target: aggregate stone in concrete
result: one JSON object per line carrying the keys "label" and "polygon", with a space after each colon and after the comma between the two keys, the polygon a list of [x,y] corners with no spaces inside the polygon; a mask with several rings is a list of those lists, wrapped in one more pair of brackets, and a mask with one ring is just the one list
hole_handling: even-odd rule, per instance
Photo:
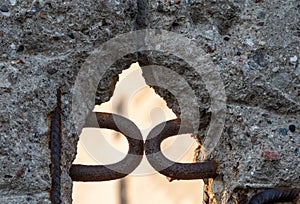
{"label": "aggregate stone in concrete", "polygon": [[0,24],[0,93],[1,97],[0,132],[0,203],[50,203],[50,191],[51,187],[49,139],[50,113],[56,106],[56,89],[60,88],[62,92],[63,123],[62,152],[61,199],[63,203],[71,203],[71,196],[72,182],[68,175],[68,170],[75,156],[78,135],[73,125],[71,114],[72,95],[71,90],[81,65],[94,47],[118,34],[130,31],[135,25],[136,3],[132,1],[121,2],[117,1],[86,2],[82,1],[11,1],[1,1]]}
{"label": "aggregate stone in concrete", "polygon": [[[156,1],[152,0],[124,1],[59,1],[37,0],[31,1],[5,0],[0,2],[0,108],[0,203],[51,203],[49,193],[51,187],[49,138],[50,112],[56,107],[56,89],[60,88],[62,92],[62,105],[63,111],[61,197],[62,203],[71,203],[72,182],[68,175],[68,170],[75,156],[78,133],[71,115],[72,109],[72,89],[81,66],[92,52],[103,43],[116,36],[137,29],[162,29],[180,34],[192,40],[210,57],[224,84],[227,98],[227,112],[223,134],[216,148],[208,157],[221,163],[219,171],[224,188],[216,187],[215,198],[220,204],[221,199],[230,200],[232,192],[242,192],[238,189],[249,189],[247,196],[260,189],[278,187],[300,187],[300,158],[299,154],[300,134],[300,85],[299,62],[300,55],[299,44],[299,0],[276,0],[271,2],[264,0],[209,1],[184,0]],[[203,86],[201,77],[190,75],[191,68],[181,59],[161,53],[130,55],[115,63],[99,85],[96,97],[97,104],[109,101],[120,72],[129,67],[130,63],[138,61],[142,66],[154,62],[160,65],[172,65],[172,69],[194,81],[190,84],[196,91],[203,120],[200,124],[204,124],[198,136],[200,141],[204,138],[209,117],[210,100],[207,90],[198,88]],[[165,90],[154,87],[178,116],[180,112],[176,100]],[[273,152],[276,156],[270,158],[267,152]]]}

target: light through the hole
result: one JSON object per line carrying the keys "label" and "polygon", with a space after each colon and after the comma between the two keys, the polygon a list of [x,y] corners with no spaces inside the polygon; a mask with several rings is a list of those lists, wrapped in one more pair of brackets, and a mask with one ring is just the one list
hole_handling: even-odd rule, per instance
{"label": "light through the hole", "polygon": [[[198,147],[198,143],[195,140],[190,134],[185,134],[174,137],[170,137],[164,140],[161,144],[161,149],[164,155],[169,159],[178,162],[184,162],[188,163],[191,162],[191,158],[195,158],[195,153],[190,149],[194,150]],[[185,152],[177,151],[179,150],[185,150]]]}
{"label": "light through the hole", "polygon": [[[166,102],[159,96],[155,92],[153,89],[146,85],[140,68],[137,63],[133,63],[129,69],[125,70],[121,73],[112,98],[107,102],[95,107],[94,111],[116,113],[124,116],[130,119],[138,126],[142,133],[144,140],[152,128],[158,124],[164,121],[176,118],[175,114],[166,106]],[[133,172],[131,176],[125,178],[126,185],[127,203],[132,204],[144,203],[146,204],[159,203],[170,204],[177,203],[188,204],[201,203],[202,199],[202,185],[201,181],[174,181],[169,183],[165,177],[156,173],[144,158],[139,167]],[[109,139],[98,134],[90,134],[89,130],[85,130],[80,137],[76,159],[74,163],[95,165],[112,163],[119,161],[125,156],[124,151],[127,152],[128,146],[126,139],[111,130],[104,134],[116,134]],[[120,200],[119,181],[110,181],[108,182],[99,182],[95,183],[89,182],[85,183],[79,182],[74,182],[73,191],[73,203],[77,204],[86,203],[102,203],[119,204]],[[171,159],[175,161],[179,161],[192,162],[197,144],[188,134],[175,139],[170,138],[163,142],[162,147],[168,146],[164,154]],[[123,157],[117,154],[121,149],[123,153]],[[100,146],[107,143],[108,147]],[[96,133],[100,131],[95,129]],[[109,150],[110,147],[115,150]]]}
{"label": "light through the hole", "polygon": [[[115,131],[106,129],[92,128],[84,128],[80,137],[80,142],[79,144],[83,149],[96,163],[105,164],[109,164],[117,162],[123,159],[126,155],[128,151],[128,143],[125,137],[121,134]],[[81,161],[75,160],[76,163],[82,164],[85,160]],[[94,156],[97,155],[97,157]]]}

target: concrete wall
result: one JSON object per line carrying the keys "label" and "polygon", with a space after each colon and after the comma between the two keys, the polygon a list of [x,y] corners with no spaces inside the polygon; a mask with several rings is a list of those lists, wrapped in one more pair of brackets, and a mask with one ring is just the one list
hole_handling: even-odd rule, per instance
{"label": "concrete wall", "polygon": [[[159,29],[180,34],[187,38],[203,52],[199,53],[190,53],[193,57],[203,54],[219,74],[225,87],[227,110],[222,136],[215,149],[208,157],[219,162],[220,166],[221,182],[215,184],[216,199],[223,195],[227,199],[232,192],[251,194],[257,189],[283,186],[299,187],[300,181],[299,145],[300,141],[300,100],[299,0],[273,0],[199,1],[163,1],[130,0],[124,1],[55,1],[39,0],[33,1],[5,0],[0,3],[0,108],[0,203],[50,203],[49,193],[51,186],[49,137],[50,129],[50,113],[56,106],[56,88],[62,90],[62,150],[61,199],[63,203],[71,203],[72,182],[68,175],[68,170],[75,156],[78,137],[80,130],[80,121],[73,121],[74,97],[81,97],[85,95],[73,95],[76,78],[92,52],[104,43],[117,36],[138,29]],[[138,54],[128,53],[123,58],[115,59],[114,63],[101,78],[95,100],[98,104],[109,100],[119,73],[133,62],[138,61],[142,66],[153,64],[168,67],[185,78],[194,91],[199,100],[202,126],[199,136],[201,142],[206,132],[210,118],[210,90],[203,88],[203,80],[200,75],[193,74],[192,68],[175,54],[152,51]],[[154,87],[176,114],[180,115],[180,108],[172,96],[165,90]],[[77,107],[83,112],[82,118],[94,104],[90,101]],[[278,158],[272,159],[263,154],[270,150],[278,154]],[[139,47],[143,39],[138,36],[136,40]],[[145,74],[146,81],[152,78]]]}

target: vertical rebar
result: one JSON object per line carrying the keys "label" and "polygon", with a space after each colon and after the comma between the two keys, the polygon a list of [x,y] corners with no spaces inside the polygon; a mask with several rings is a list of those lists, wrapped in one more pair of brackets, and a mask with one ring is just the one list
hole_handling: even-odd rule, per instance
{"label": "vertical rebar", "polygon": [[61,203],[60,194],[61,182],[60,184],[61,172],[61,136],[62,132],[61,107],[61,92],[58,88],[57,91],[57,104],[56,108],[52,111],[51,116],[50,135],[50,139],[51,161],[51,165],[50,169],[52,182],[51,185],[50,199],[53,204],[59,204]]}

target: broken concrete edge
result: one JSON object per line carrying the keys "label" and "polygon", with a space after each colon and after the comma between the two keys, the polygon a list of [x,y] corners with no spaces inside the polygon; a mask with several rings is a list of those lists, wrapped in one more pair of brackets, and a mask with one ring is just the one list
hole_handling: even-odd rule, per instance
{"label": "broken concrete edge", "polygon": [[[126,63],[122,62],[122,60],[116,62],[116,64],[119,64],[119,66],[114,65],[113,67],[121,67],[125,68],[125,69],[129,67],[132,62],[136,62],[133,60],[128,60],[128,55],[126,58]],[[240,185],[237,184],[233,185],[233,189],[240,187],[238,186]],[[140,60],[139,63],[145,65],[145,62]],[[266,115],[268,111],[265,110],[263,114]],[[252,144],[254,142],[257,142],[257,140],[251,140]],[[233,114],[232,113],[232,111],[229,111],[229,115]],[[258,155],[258,156],[262,156],[261,151]],[[253,186],[253,190],[255,190],[258,186],[257,187]],[[146,63],[149,63],[149,58],[147,61],[146,59]],[[263,162],[265,162],[263,157],[261,157]],[[280,120],[280,115],[279,113],[279,118],[277,120],[281,121]],[[247,107],[246,109],[250,110],[252,109]],[[227,196],[231,196],[231,194],[227,194]],[[122,71],[120,70],[117,72],[119,73]],[[260,108],[256,108],[252,110],[259,109]],[[226,190],[229,192],[231,192],[228,189]],[[268,163],[271,164],[272,164],[272,162]],[[263,187],[263,185],[259,186],[262,187]],[[182,63],[180,66],[182,67]],[[145,58],[140,57],[143,59]],[[99,97],[99,94],[98,96],[95,97]],[[226,165],[226,162],[222,162],[225,163]],[[262,112],[261,109],[260,112]],[[252,161],[255,162],[257,161]],[[250,185],[249,187],[251,188]],[[173,99],[172,101],[174,101]],[[222,172],[221,170],[220,172]],[[267,187],[266,185],[265,187]],[[111,75],[110,76],[111,78]]]}
{"label": "broken concrete edge", "polygon": [[[203,2],[187,1],[179,3],[149,1],[148,27],[167,30],[183,34],[192,39],[209,54],[224,79],[229,99],[229,119],[219,148],[214,154],[221,162],[227,184],[233,187],[247,185],[253,189],[278,186],[296,185],[300,183],[292,181],[299,175],[299,131],[299,75],[299,33],[296,28],[299,16],[296,10],[300,6],[297,1],[277,1],[270,4],[266,1],[250,1],[246,3],[225,1],[207,3]],[[48,125],[45,115],[55,107],[55,91],[58,86],[64,89],[63,103],[64,109],[63,118],[64,124],[63,137],[62,179],[62,198],[65,203],[71,203],[71,186],[72,182],[68,176],[68,170],[75,155],[78,136],[75,128],[71,125],[73,121],[68,116],[70,109],[72,86],[81,64],[94,47],[117,35],[131,30],[135,25],[136,1],[114,2],[97,4],[77,1],[65,2],[22,1],[11,5],[6,1],[7,6],[1,14],[4,20],[0,22],[3,29],[1,52],[2,67],[1,72],[3,79],[1,83],[1,127],[1,157],[4,167],[0,177],[1,195],[5,201],[14,202],[19,199],[24,200],[26,195],[31,202],[49,200],[49,194],[37,193],[50,190],[49,171],[50,151],[48,147]],[[278,157],[262,156],[262,151],[277,151],[281,158],[276,161],[268,161]],[[175,109],[176,105],[166,93],[156,89],[165,99]],[[103,101],[109,100],[113,87],[106,87],[108,91],[102,93]],[[19,177],[20,168],[24,168],[24,174]],[[297,127],[294,131],[289,130],[290,125]],[[221,154],[231,155],[223,160]],[[241,157],[249,153],[249,159]],[[96,18],[86,18],[87,15]],[[244,126],[242,121],[247,121]]]}

